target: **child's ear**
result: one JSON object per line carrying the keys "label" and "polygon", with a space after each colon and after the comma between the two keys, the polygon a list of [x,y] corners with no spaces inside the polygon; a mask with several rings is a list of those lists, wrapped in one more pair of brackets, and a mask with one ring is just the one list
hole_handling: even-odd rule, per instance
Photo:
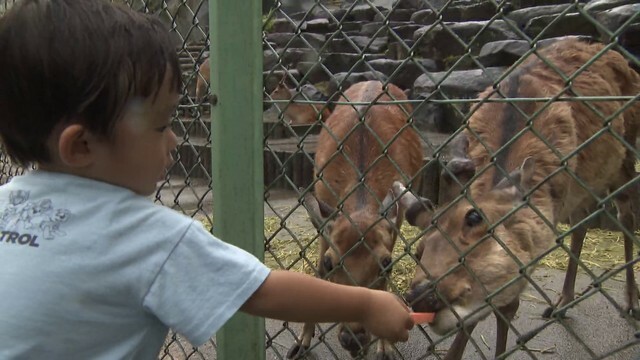
{"label": "child's ear", "polygon": [[57,145],[59,154],[58,155],[63,164],[72,167],[84,167],[92,163],[94,155],[92,151],[93,147],[91,143],[96,140],[83,125],[73,124],[64,128],[60,134]]}

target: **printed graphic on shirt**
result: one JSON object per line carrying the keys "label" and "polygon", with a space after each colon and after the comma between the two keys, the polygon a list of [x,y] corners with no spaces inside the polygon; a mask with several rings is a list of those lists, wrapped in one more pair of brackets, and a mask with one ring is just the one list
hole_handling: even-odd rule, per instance
{"label": "printed graphic on shirt", "polygon": [[65,236],[66,234],[61,228],[72,214],[68,209],[55,209],[53,202],[49,199],[45,199],[38,201],[29,201],[30,193],[27,191],[18,190],[11,192],[9,202],[0,214],[0,243],[7,243],[39,247],[38,238],[42,238],[48,240],[52,240],[60,236]]}

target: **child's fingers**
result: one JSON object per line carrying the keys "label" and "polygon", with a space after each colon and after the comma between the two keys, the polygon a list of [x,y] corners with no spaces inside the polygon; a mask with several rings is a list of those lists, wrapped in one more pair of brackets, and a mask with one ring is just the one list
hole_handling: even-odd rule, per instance
{"label": "child's fingers", "polygon": [[407,330],[411,330],[414,326],[416,324],[414,320],[411,316],[408,316],[405,320],[405,327]]}
{"label": "child's fingers", "polygon": [[400,338],[399,341],[401,342],[405,342],[407,341],[409,337],[409,333],[408,331],[404,331],[402,334],[401,340]]}

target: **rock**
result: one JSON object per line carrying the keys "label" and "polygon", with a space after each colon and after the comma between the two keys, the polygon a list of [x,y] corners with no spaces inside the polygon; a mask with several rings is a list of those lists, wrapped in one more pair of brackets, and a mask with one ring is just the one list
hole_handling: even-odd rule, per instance
{"label": "rock", "polygon": [[410,21],[416,23],[416,24],[429,25],[433,24],[437,19],[438,17],[435,12],[429,9],[424,9],[419,11],[418,11],[413,14],[410,19]]}
{"label": "rock", "polygon": [[355,83],[373,80],[378,80],[383,82],[387,81],[387,77],[383,73],[375,71],[368,71],[366,72],[354,72],[350,73],[346,72],[335,74],[330,81],[327,90],[328,90],[329,98],[336,100],[339,95]]}
{"label": "rock", "polygon": [[[612,32],[616,31],[632,16],[639,12],[640,12],[640,2],[635,4],[624,5],[607,10],[596,13],[595,16],[599,23]],[[640,17],[637,17],[633,23],[640,23]],[[603,33],[602,36],[606,36],[609,34]]]}
{"label": "rock", "polygon": [[334,39],[329,43],[329,48],[331,52],[342,53],[352,53],[359,54],[363,52],[368,53],[380,54],[386,52],[388,40],[386,37],[380,37],[373,39],[366,36],[349,36],[348,38]]}
{"label": "rock", "polygon": [[302,74],[309,77],[309,82],[315,83],[330,80],[332,74],[351,71],[358,72],[368,71],[362,60],[369,60],[384,58],[384,55],[365,55],[364,59],[362,55],[343,53],[329,53],[327,54],[323,54],[321,64],[316,61],[312,62],[301,62],[296,65],[296,69]]}
{"label": "rock", "polygon": [[[580,13],[572,13],[559,16],[558,14],[552,15],[545,15],[533,18],[527,24],[524,30],[527,35],[533,37],[547,38],[568,35],[584,35],[598,37],[598,32],[594,24]],[[549,26],[553,21],[553,25]]]}
{"label": "rock", "polygon": [[315,19],[326,18],[330,18],[331,11],[325,9],[325,8],[318,6],[310,7],[307,11],[296,12],[291,12],[283,11],[292,19],[298,21],[307,21]]}
{"label": "rock", "polygon": [[442,18],[444,21],[457,22],[470,21],[489,20],[496,14],[498,10],[492,1],[486,0],[481,1],[472,1],[456,4],[458,5],[450,5],[442,11]]}
{"label": "rock", "polygon": [[[329,53],[327,54],[322,54],[322,64],[333,74],[350,71],[365,71],[367,70],[362,62],[363,56],[359,54],[337,53]],[[378,55],[368,54],[364,56],[364,60],[384,58],[384,55]]]}
{"label": "rock", "polygon": [[479,1],[473,0],[464,0],[462,1],[454,1],[448,6],[443,8],[446,2],[438,6],[430,7],[426,7],[418,11],[414,12],[409,20],[418,24],[429,25],[434,23],[438,19],[438,15],[437,11],[441,11],[442,21],[453,22],[487,20],[491,19],[499,10],[491,0],[483,0]]}
{"label": "rock", "polygon": [[271,50],[267,50],[263,51],[263,70],[268,71],[275,67],[279,60],[278,54]]}
{"label": "rock", "polygon": [[299,62],[296,66],[295,71],[305,77],[308,81],[312,83],[316,83],[324,81],[328,81],[331,77],[331,74],[327,72],[316,62]]}
{"label": "rock", "polygon": [[[415,82],[411,94],[412,98],[417,99],[475,99],[479,93],[487,87],[493,84],[506,69],[503,67],[488,67],[485,71],[478,69],[461,71],[426,73],[420,76]],[[462,123],[470,107],[470,103],[446,104],[439,104],[433,103],[428,108],[432,111],[441,111],[443,119],[447,119],[446,122],[438,122],[437,118],[423,119],[427,124],[431,124],[442,131],[451,131],[457,129]]]}
{"label": "rock", "polygon": [[290,14],[302,12],[306,12],[314,6],[314,0],[280,0],[280,8],[284,13]]}
{"label": "rock", "polygon": [[350,10],[346,15],[346,18],[351,21],[373,21],[376,14],[384,10],[384,8],[380,7],[375,8],[369,5],[357,5]]}
{"label": "rock", "polygon": [[302,77],[298,71],[294,69],[291,69],[286,72],[284,70],[266,71],[263,72],[263,84],[265,93],[270,93],[277,87],[278,83],[282,80],[283,76],[292,77],[299,81]]}
{"label": "rock", "polygon": [[269,42],[275,43],[277,47],[284,47],[286,44],[288,47],[299,48],[309,48],[310,47],[318,50],[323,46],[326,41],[326,36],[320,34],[304,33],[297,35],[293,33],[271,33],[266,35],[266,40]]}
{"label": "rock", "polygon": [[388,35],[394,38],[391,34],[392,33],[396,34],[400,39],[407,39],[411,40],[413,38],[413,34],[420,28],[423,26],[416,24],[410,24],[406,25],[403,25],[399,26],[391,27],[391,33]]}
{"label": "rock", "polygon": [[370,3],[375,6],[380,8],[387,9],[392,9],[394,2],[394,0],[369,0]]}
{"label": "rock", "polygon": [[[606,29],[598,29],[600,33],[602,41],[606,42],[610,41],[610,35],[606,30],[615,32],[632,16],[640,11],[640,4],[629,4],[596,13],[595,17]],[[636,17],[635,21],[627,26],[618,37],[618,42],[626,49],[637,57],[640,57],[640,18]]]}
{"label": "rock", "polygon": [[414,96],[413,94],[409,94],[409,100],[419,100],[421,103],[413,103],[413,111],[412,116],[415,126],[422,131],[448,133],[455,131],[459,125],[457,121],[451,122],[447,122],[442,105],[433,102],[421,95]]}
{"label": "rock", "polygon": [[337,23],[331,22],[325,18],[316,19],[304,21],[300,27],[300,30],[306,32],[323,34],[335,31],[338,27]]}
{"label": "rock", "polygon": [[339,9],[336,9],[331,11],[332,16],[336,18],[339,21],[349,22],[353,22],[353,20],[344,17],[347,15],[347,9],[341,9],[343,8]]}
{"label": "rock", "polygon": [[346,21],[337,26],[339,27],[338,28],[345,32],[348,31],[360,31],[363,25],[367,23],[368,22],[356,22]]}
{"label": "rock", "polygon": [[406,40],[404,41],[392,41],[388,44],[388,48],[386,54],[386,58],[393,60],[401,60],[405,59],[409,56],[410,50],[414,43],[412,40]]}
{"label": "rock", "polygon": [[281,19],[276,19],[271,23],[271,27],[270,32],[275,33],[293,33],[297,27],[297,24],[285,18],[279,18]]}
{"label": "rock", "polygon": [[[575,0],[510,0],[512,7],[516,9],[535,7],[550,5],[566,4],[575,3]],[[584,0],[580,0],[581,2]]]}
{"label": "rock", "polygon": [[406,62],[398,60],[382,59],[378,59],[376,60],[371,60],[367,62],[373,69],[384,74],[391,82],[404,90],[407,89],[411,89],[416,79],[426,71],[432,72],[437,70],[435,62],[429,59],[415,59]]}
{"label": "rock", "polygon": [[409,21],[411,17],[415,10],[407,9],[395,9],[392,11],[385,11],[375,15],[373,20],[377,22],[381,22],[385,20],[394,21],[400,21],[404,22]]}
{"label": "rock", "polygon": [[448,71],[438,72],[431,72],[423,74],[415,81],[413,89],[414,94],[430,95],[435,91],[441,92],[448,98],[475,98],[479,92],[483,90],[488,86],[493,84],[506,69],[503,67],[488,67],[485,71],[481,69],[447,72]]}
{"label": "rock", "polygon": [[[518,39],[517,35],[513,32],[505,22],[501,20],[493,21],[493,22],[485,28],[484,28],[489,22],[443,23],[448,29],[447,31],[441,24],[422,27],[414,33],[414,41],[419,42],[416,48],[419,55],[426,58],[430,58],[440,62],[445,62],[452,57],[457,57],[470,51],[472,55],[478,53],[482,45],[488,42],[501,40]],[[452,31],[458,38],[451,35]],[[461,44],[460,39],[465,45]]]}
{"label": "rock", "polygon": [[288,68],[290,67],[294,68],[299,62],[307,61],[311,61],[315,60],[318,56],[315,50],[310,49],[306,48],[288,48],[280,50],[280,60],[283,65]]}
{"label": "rock", "polygon": [[[398,9],[422,9],[427,8],[428,5],[426,4],[427,0],[399,0],[395,1],[394,6]],[[441,1],[438,2],[446,3],[446,1],[439,0]],[[430,1],[433,2],[437,2],[435,1]]]}
{"label": "rock", "polygon": [[481,49],[477,60],[485,67],[498,66],[510,66],[531,48],[529,42],[525,40],[501,40],[503,41],[498,41],[486,43]]}
{"label": "rock", "polygon": [[[529,41],[523,40],[506,40],[502,41],[499,41],[487,43],[481,48],[480,53],[477,59],[484,67],[509,66],[513,64],[531,48]],[[563,37],[544,39],[537,41],[537,47],[540,48],[544,47],[558,40],[567,38],[563,36]],[[570,36],[578,38],[591,39],[590,37]]]}
{"label": "rock", "polygon": [[546,15],[552,15],[559,14],[566,9],[574,5],[568,4],[562,4],[560,5],[554,5],[540,6],[512,11],[506,15],[506,18],[513,21],[522,29],[526,26],[529,21],[534,18]]}
{"label": "rock", "polygon": [[387,36],[388,29],[391,28],[408,24],[405,22],[390,22],[386,25],[381,22],[371,22],[365,24],[362,26],[360,35],[373,37],[374,35],[379,36]]}
{"label": "rock", "polygon": [[605,10],[624,5],[633,4],[637,3],[637,0],[591,0],[584,6],[584,10],[588,12],[593,13],[600,11]]}
{"label": "rock", "polygon": [[320,101],[327,101],[328,97],[321,92],[317,87],[311,84],[305,84],[300,87],[300,88],[299,92],[303,94],[305,99],[309,100]]}

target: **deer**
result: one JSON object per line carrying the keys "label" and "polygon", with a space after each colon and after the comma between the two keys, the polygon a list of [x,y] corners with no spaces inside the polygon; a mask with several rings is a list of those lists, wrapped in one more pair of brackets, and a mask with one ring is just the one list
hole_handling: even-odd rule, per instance
{"label": "deer", "polygon": [[[404,216],[399,202],[394,201],[391,192],[392,183],[396,181],[415,186],[420,182],[415,177],[422,166],[423,156],[422,144],[416,130],[411,126],[408,117],[412,109],[410,104],[375,104],[379,101],[407,101],[406,95],[394,84],[383,85],[380,81],[367,81],[354,84],[345,91],[339,102],[319,133],[315,155],[314,176],[316,180],[313,193],[309,192],[305,194],[303,203],[312,222],[319,234],[318,276],[336,283],[386,290],[388,279],[393,263],[391,254]],[[353,323],[340,324],[338,338],[341,345],[354,357],[370,343],[371,337],[360,324]],[[302,334],[288,353],[288,358],[300,358],[308,350],[315,330],[315,323],[305,323]],[[393,344],[381,339],[377,346],[376,355],[378,359],[395,359]],[[343,104],[350,101],[359,105]]]}
{"label": "deer", "polygon": [[[538,261],[563,240],[556,230],[557,223],[568,221],[572,227],[570,251],[579,258],[586,231],[587,210],[612,198],[618,210],[617,219],[626,230],[624,236],[626,271],[626,311],[636,319],[640,318],[638,291],[633,272],[633,233],[635,218],[631,204],[635,174],[635,147],[640,111],[637,97],[640,92],[640,76],[631,69],[621,54],[600,44],[568,38],[556,42],[530,55],[495,87],[489,87],[479,94],[480,101],[473,109],[467,124],[452,141],[452,157],[443,170],[453,187],[447,193],[448,200],[436,208],[430,200],[412,194],[399,182],[393,182],[392,191],[406,209],[406,222],[424,231],[416,247],[416,271],[405,298],[414,311],[436,313],[430,328],[440,336],[459,329],[445,360],[461,359],[470,336],[477,323],[493,312],[497,318],[495,357],[505,352],[509,325],[518,310],[520,298]],[[545,310],[543,317],[563,316],[575,297],[574,291],[578,262],[571,256],[560,298]],[[633,101],[613,100],[592,102],[576,101],[578,96],[635,96]],[[551,99],[512,103],[497,100],[510,98]],[[554,101],[561,96],[574,101]]]}
{"label": "deer", "polygon": [[199,65],[197,73],[196,90],[196,100],[199,104],[203,100],[208,93],[210,77],[210,63],[209,58],[207,58]]}
{"label": "deer", "polygon": [[[316,123],[316,121],[325,121],[331,114],[330,104],[326,103],[327,99],[313,87],[309,85],[303,85],[300,92],[289,88],[286,84],[286,76],[283,76],[281,80],[273,91],[269,95],[272,100],[294,100],[284,105],[283,113],[289,120],[289,125],[307,125]],[[326,102],[325,104],[319,103],[310,104],[306,103],[297,103],[295,100],[307,100],[307,98],[310,100],[318,100]]]}

